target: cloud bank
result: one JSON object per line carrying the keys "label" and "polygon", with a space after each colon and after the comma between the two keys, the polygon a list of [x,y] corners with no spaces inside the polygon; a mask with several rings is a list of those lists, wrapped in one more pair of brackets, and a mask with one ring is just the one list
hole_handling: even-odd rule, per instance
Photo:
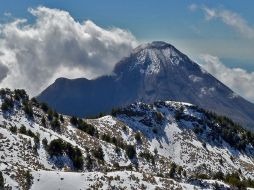
{"label": "cloud bank", "polygon": [[27,90],[30,95],[36,95],[42,90],[59,77],[66,77],[70,78],[85,77],[90,78],[111,73],[115,63],[121,58],[126,55],[137,45],[137,41],[131,33],[125,30],[117,28],[104,29],[89,20],[82,23],[75,21],[69,13],[65,11],[43,7],[39,7],[34,9],[29,9],[29,11],[35,18],[35,22],[31,24],[25,19],[19,19],[0,25],[0,87],[19,88],[23,88]]}
{"label": "cloud bank", "polygon": [[212,8],[205,6],[200,6],[196,4],[190,4],[188,7],[188,9],[192,12],[199,10],[203,11],[206,20],[209,21],[214,19],[218,19],[228,26],[229,26],[241,34],[242,34],[242,36],[250,39],[254,39],[254,26],[252,26],[239,14],[230,10],[224,9],[220,9]]}
{"label": "cloud bank", "polygon": [[238,68],[229,68],[222,64],[218,57],[207,54],[200,56],[202,67],[206,69],[206,70],[233,90],[233,91],[247,99],[253,102],[254,102],[254,72],[248,72],[245,70]]}
{"label": "cloud bank", "polygon": [[204,12],[206,20],[219,19],[225,24],[231,27],[235,30],[237,31],[245,37],[252,39],[254,38],[254,28],[248,24],[248,23],[242,16],[235,12],[229,10],[223,9],[214,9],[206,7],[201,8]]}

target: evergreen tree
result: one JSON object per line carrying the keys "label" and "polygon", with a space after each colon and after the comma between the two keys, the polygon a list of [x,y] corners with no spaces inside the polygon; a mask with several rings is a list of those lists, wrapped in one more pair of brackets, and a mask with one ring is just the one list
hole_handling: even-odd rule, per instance
{"label": "evergreen tree", "polygon": [[47,114],[48,120],[50,120],[50,122],[53,118],[53,111],[50,109],[48,109]]}
{"label": "evergreen tree", "polygon": [[60,131],[61,127],[60,129],[60,123],[57,118],[54,118],[52,122],[51,120],[51,126],[54,131]]}
{"label": "evergreen tree", "polygon": [[5,98],[1,106],[1,108],[3,112],[10,111],[12,108],[13,110],[14,104],[14,103],[12,99],[13,98]]}
{"label": "evergreen tree", "polygon": [[33,117],[33,111],[32,107],[29,102],[25,101],[27,102],[24,102],[23,106],[24,104],[24,109],[23,107],[25,114],[29,117]]}
{"label": "evergreen tree", "polygon": [[104,160],[104,155],[103,151],[101,147],[97,148],[99,149],[93,150],[93,153],[94,157],[100,160]]}
{"label": "evergreen tree", "polygon": [[135,135],[135,137],[136,141],[140,142],[141,140],[141,136],[140,132],[137,132]]}
{"label": "evergreen tree", "polygon": [[170,170],[169,175],[170,178],[174,178],[176,170],[176,165],[177,164],[173,163],[172,162]]}
{"label": "evergreen tree", "polygon": [[126,145],[125,150],[127,155],[129,159],[133,159],[136,155],[136,151],[134,146],[132,145]]}
{"label": "evergreen tree", "polygon": [[46,103],[42,103],[41,105],[41,109],[46,113],[48,110],[49,109],[47,104]]}
{"label": "evergreen tree", "polygon": [[21,134],[25,134],[26,135],[27,134],[26,127],[23,125],[22,125],[19,130],[19,131]]}
{"label": "evergreen tree", "polygon": [[60,119],[61,123],[64,123],[64,120],[63,115],[60,115]]}
{"label": "evergreen tree", "polygon": [[45,137],[42,141],[42,143],[45,149],[46,147],[47,149],[48,142],[46,138]]}
{"label": "evergreen tree", "polygon": [[2,172],[0,170],[0,189],[4,189],[4,180]]}
{"label": "evergreen tree", "polygon": [[75,126],[77,126],[78,122],[77,118],[74,116],[72,116],[70,120],[70,123]]}
{"label": "evergreen tree", "polygon": [[31,171],[26,171],[25,173],[26,185],[25,189],[28,190],[29,190],[31,186],[33,181],[33,177],[30,172]]}
{"label": "evergreen tree", "polygon": [[46,121],[45,117],[42,117],[41,122],[43,127],[46,127]]}

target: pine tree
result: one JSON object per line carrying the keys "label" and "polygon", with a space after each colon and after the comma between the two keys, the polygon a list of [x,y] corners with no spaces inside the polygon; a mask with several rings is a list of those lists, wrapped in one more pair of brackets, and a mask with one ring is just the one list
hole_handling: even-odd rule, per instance
{"label": "pine tree", "polygon": [[136,151],[134,146],[132,145],[126,145],[125,150],[127,155],[129,159],[133,159],[136,155]]}
{"label": "pine tree", "polygon": [[70,120],[70,123],[75,126],[77,126],[78,122],[77,118],[74,116],[72,116]]}
{"label": "pine tree", "polygon": [[100,160],[104,160],[104,155],[103,151],[101,147],[97,148],[99,149],[93,151],[93,153],[94,157]]}
{"label": "pine tree", "polygon": [[4,180],[2,172],[0,170],[0,189],[3,189],[4,187]]}

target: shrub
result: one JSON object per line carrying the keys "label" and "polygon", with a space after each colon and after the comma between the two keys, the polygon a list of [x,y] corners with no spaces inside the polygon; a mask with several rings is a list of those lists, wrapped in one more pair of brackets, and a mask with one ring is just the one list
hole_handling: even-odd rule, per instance
{"label": "shrub", "polygon": [[5,96],[7,92],[6,91],[5,89],[0,89],[0,96],[3,97]]}
{"label": "shrub", "polygon": [[33,181],[33,177],[29,171],[26,171],[25,174],[26,184],[26,188],[24,189],[30,189],[31,186]]}
{"label": "shrub", "polygon": [[[250,144],[254,145],[254,134],[251,132],[249,132],[243,128],[239,125],[235,123],[230,119],[226,117],[222,116],[219,116],[213,113],[209,112],[207,112],[203,110],[205,113],[207,120],[207,125],[213,130],[215,134],[220,134],[220,135],[228,144],[237,149],[241,151],[241,150],[245,150],[246,146],[250,143]],[[215,124],[220,124],[218,125]]]}
{"label": "shrub", "polygon": [[26,131],[26,135],[30,136],[31,137],[35,137],[35,134],[29,129],[30,130]]}
{"label": "shrub", "polygon": [[120,154],[121,153],[121,149],[117,146],[116,145],[115,149],[114,149],[117,154]]}
{"label": "shrub", "polygon": [[74,152],[74,153],[70,158],[72,159],[74,167],[78,169],[82,169],[83,167],[83,159],[82,154],[79,148],[77,147],[75,147]]}
{"label": "shrub", "polygon": [[64,154],[63,153],[64,148],[65,150],[65,143],[60,139],[54,139],[56,140],[52,140],[49,145],[48,148],[48,152],[50,156],[54,156],[54,155],[56,156]]}
{"label": "shrub", "polygon": [[111,141],[116,147],[118,144],[117,140],[115,136],[113,136],[111,140]]}
{"label": "shrub", "polygon": [[46,113],[48,110],[49,109],[47,104],[46,103],[42,103],[41,105],[41,109]]}
{"label": "shrub", "polygon": [[162,122],[164,118],[163,114],[160,112],[155,112],[156,119],[158,122]]}
{"label": "shrub", "polygon": [[59,114],[55,111],[53,113],[54,118],[58,118],[57,119],[59,118]]}
{"label": "shrub", "polygon": [[238,173],[236,171],[235,173],[229,174],[228,173],[225,177],[225,182],[231,185],[231,186],[236,187],[239,189],[246,189],[246,184],[242,181],[241,181]]}
{"label": "shrub", "polygon": [[154,154],[157,155],[158,153],[158,152],[157,148],[154,148]]}
{"label": "shrub", "polygon": [[5,98],[1,106],[2,111],[4,112],[7,111],[11,111],[9,110],[13,109],[14,105],[14,103],[12,99],[10,98]]}
{"label": "shrub", "polygon": [[[64,153],[72,160],[73,164],[73,166],[77,169],[82,169],[83,165],[83,157],[80,149],[77,147],[74,148],[71,144],[63,141],[64,140],[58,139],[54,139],[56,140],[52,140],[48,146],[47,150],[50,156],[60,156],[64,154]],[[46,143],[45,141],[44,143]]]}
{"label": "shrub", "polygon": [[0,189],[4,189],[4,180],[2,172],[0,170]]}
{"label": "shrub", "polygon": [[25,113],[28,117],[33,117],[33,110],[31,104],[27,101],[23,102],[24,109],[23,107],[23,109]]}
{"label": "shrub", "polygon": [[136,142],[137,141],[139,141],[140,143],[141,139],[141,135],[140,132],[137,132],[135,135]]}
{"label": "shrub", "polygon": [[42,117],[41,122],[43,127],[46,127],[46,121],[45,117]]}
{"label": "shrub", "polygon": [[98,136],[98,132],[97,131],[93,125],[87,124],[89,125],[86,125],[87,130],[85,131],[92,136]]}
{"label": "shrub", "polygon": [[26,135],[27,134],[26,127],[23,125],[22,124],[19,130],[19,131],[21,134],[25,134]]}
{"label": "shrub", "polygon": [[20,89],[15,89],[14,92],[14,99],[18,101],[21,100],[28,100],[29,98],[25,91],[26,90]]}
{"label": "shrub", "polygon": [[94,157],[100,160],[104,160],[104,155],[103,151],[101,147],[97,148],[99,149],[93,150],[93,153]]}
{"label": "shrub", "polygon": [[248,179],[244,181],[245,185],[248,187],[254,188],[254,180],[251,180],[249,177]]}
{"label": "shrub", "polygon": [[78,122],[77,118],[74,116],[72,116],[70,120],[70,123],[75,126],[77,126]]}
{"label": "shrub", "polygon": [[45,137],[42,141],[42,143],[45,149],[46,147],[47,149],[48,142],[46,138]]}
{"label": "shrub", "polygon": [[61,123],[64,123],[64,120],[63,115],[60,115],[60,119]]}
{"label": "shrub", "polygon": [[203,149],[204,148],[206,148],[206,142],[202,142]]}
{"label": "shrub", "polygon": [[142,152],[138,155],[143,158],[144,158],[148,161],[152,162],[154,165],[155,162],[154,157],[150,152],[146,151],[144,152]]}
{"label": "shrub", "polygon": [[35,107],[39,107],[39,104],[36,98],[32,97],[34,98],[31,98],[31,102],[37,106]]}
{"label": "shrub", "polygon": [[36,148],[38,148],[40,144],[40,136],[38,132],[36,135],[34,135],[33,139],[34,137],[34,141]]}
{"label": "shrub", "polygon": [[49,108],[47,112],[47,117],[49,121],[50,119],[50,122],[53,118],[53,111]]}
{"label": "shrub", "polygon": [[182,166],[178,166],[178,170],[177,171],[178,175],[181,175],[183,170],[183,167]]}
{"label": "shrub", "polygon": [[17,133],[17,127],[15,126],[11,126],[10,129],[11,132],[15,134]]}
{"label": "shrub", "polygon": [[77,169],[82,169],[83,165],[83,159],[81,151],[76,145],[75,149],[70,143],[66,143],[64,152],[67,154],[72,161],[73,162],[73,166]]}
{"label": "shrub", "polygon": [[174,178],[176,170],[176,164],[174,163],[172,163],[171,166],[169,173],[169,177],[172,178]]}
{"label": "shrub", "polygon": [[56,131],[60,131],[60,123],[57,118],[54,118],[52,122],[51,120],[51,123],[50,123],[53,130]]}
{"label": "shrub", "polygon": [[126,153],[129,159],[133,159],[136,155],[136,151],[134,146],[132,145],[126,145],[125,148]]}
{"label": "shrub", "polygon": [[86,161],[86,169],[87,167],[88,171],[91,171],[93,167],[92,159],[91,158],[90,154],[87,154]]}
{"label": "shrub", "polygon": [[115,117],[116,115],[120,113],[120,109],[116,108],[113,108],[111,111],[111,115]]}
{"label": "shrub", "polygon": [[85,122],[81,120],[80,119],[78,123],[77,121],[78,125],[78,129],[79,129],[89,134],[89,135],[97,137],[98,136],[98,132],[94,126]]}
{"label": "shrub", "polygon": [[111,139],[109,135],[107,134],[103,134],[101,137],[102,140],[110,143],[111,141]]}
{"label": "shrub", "polygon": [[219,182],[215,182],[214,184],[213,182],[213,189],[216,190],[220,190],[221,188],[219,184],[217,183]]}
{"label": "shrub", "polygon": [[183,176],[186,177],[187,175],[186,170],[183,171]]}
{"label": "shrub", "polygon": [[238,173],[237,172],[231,173],[229,173],[225,175],[220,171],[219,171],[214,174],[213,175],[213,179],[216,179],[224,181],[224,182],[229,184],[229,185],[234,188],[231,189],[246,189],[246,187],[250,187],[253,188],[254,186],[254,180],[242,178],[244,179],[241,180]]}
{"label": "shrub", "polygon": [[124,132],[127,132],[127,127],[124,125],[122,128]]}
{"label": "shrub", "polygon": [[216,172],[213,176],[213,179],[224,180],[224,173],[220,171]]}
{"label": "shrub", "polygon": [[196,174],[195,178],[196,177],[198,179],[210,179],[210,177],[206,174]]}
{"label": "shrub", "polygon": [[181,112],[177,110],[175,114],[175,117],[176,121],[180,121],[180,120],[182,117],[182,113]]}

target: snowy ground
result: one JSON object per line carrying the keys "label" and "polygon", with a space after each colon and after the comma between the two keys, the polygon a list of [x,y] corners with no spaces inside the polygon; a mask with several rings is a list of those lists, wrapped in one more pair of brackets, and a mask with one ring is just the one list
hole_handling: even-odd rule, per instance
{"label": "snowy ground", "polygon": [[197,186],[185,183],[179,183],[173,180],[162,178],[157,177],[153,177],[143,174],[137,172],[123,171],[104,173],[98,172],[80,173],[66,172],[44,171],[40,171],[38,172],[33,172],[34,182],[31,188],[33,190],[39,190],[52,189],[53,186],[55,190],[56,189],[66,190],[95,189],[100,189],[104,190],[111,189],[147,189],[177,189],[177,188],[189,190],[200,189],[211,189],[213,184],[216,182],[223,185],[227,188],[227,185],[221,182],[212,180],[207,181],[207,188]]}
{"label": "snowy ground", "polygon": [[[95,119],[89,119],[83,120],[94,126],[98,133],[95,137],[78,129],[70,123],[70,117],[64,115],[64,121],[61,125],[61,132],[53,131],[48,120],[45,127],[41,123],[41,117],[47,118],[47,114],[37,107],[33,107],[34,116],[32,120],[27,117],[22,108],[15,106],[14,110],[7,114],[0,111],[0,167],[7,186],[13,189],[22,189],[25,183],[23,173],[29,170],[33,176],[33,182],[32,189],[82,189],[95,188],[106,189],[114,187],[132,189],[159,189],[177,188],[188,189],[212,189],[213,180],[202,181],[202,185],[194,184],[187,180],[196,174],[205,174],[209,175],[219,170],[224,173],[237,171],[240,167],[242,177],[254,179],[254,160],[253,152],[237,151],[222,139],[218,142],[208,141],[207,137],[213,130],[207,126],[200,124],[196,121],[204,120],[204,113],[198,110],[192,104],[167,101],[150,105],[139,103],[134,104],[128,107],[122,112],[114,117],[110,115]],[[80,149],[84,160],[84,168],[78,172],[65,172],[74,171],[72,161],[66,155],[50,158],[42,143],[42,139],[47,139],[48,143],[59,138]],[[39,136],[40,144],[35,151],[34,146],[34,138],[24,134],[11,132],[10,128],[16,126],[18,131],[22,125]],[[133,145],[136,152],[135,159],[129,159],[126,153],[125,145]],[[106,134],[111,138],[115,137],[124,146],[117,146],[100,138]],[[99,146],[103,149],[104,161],[100,161],[92,154]],[[173,180],[168,177],[172,162],[176,164],[176,171],[175,177],[179,182]],[[181,109],[186,119],[176,120],[176,114]],[[198,135],[193,131],[197,126],[203,129],[202,135]],[[87,164],[89,156],[91,160],[90,164],[92,168],[88,169]],[[136,133],[141,134],[140,141],[136,140]],[[141,157],[145,152],[150,158]],[[216,182],[226,187],[222,182]],[[253,151],[251,144],[248,148]],[[181,168],[183,172],[178,172]]]}

